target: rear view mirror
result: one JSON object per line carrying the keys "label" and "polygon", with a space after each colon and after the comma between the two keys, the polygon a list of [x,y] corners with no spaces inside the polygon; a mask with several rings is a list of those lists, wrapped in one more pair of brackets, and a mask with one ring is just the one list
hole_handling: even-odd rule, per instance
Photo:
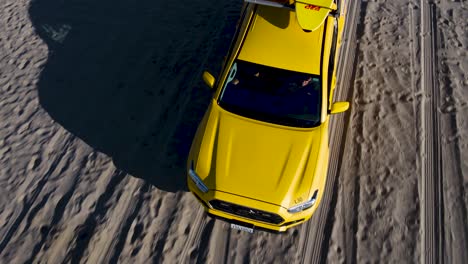
{"label": "rear view mirror", "polygon": [[202,78],[205,83],[206,84],[211,88],[213,88],[215,83],[215,79],[214,76],[209,73],[210,72],[204,71],[202,77]]}
{"label": "rear view mirror", "polygon": [[335,102],[334,104],[333,102],[330,112],[330,114],[336,114],[344,112],[349,109],[349,102]]}

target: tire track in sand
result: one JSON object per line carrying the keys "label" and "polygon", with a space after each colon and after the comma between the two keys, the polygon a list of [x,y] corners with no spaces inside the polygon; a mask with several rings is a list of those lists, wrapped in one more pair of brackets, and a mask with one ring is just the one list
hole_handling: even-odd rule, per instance
{"label": "tire track in sand", "polygon": [[442,240],[443,234],[442,205],[441,200],[442,194],[441,183],[442,175],[440,155],[441,146],[440,141],[440,131],[438,105],[440,98],[440,94],[438,88],[436,75],[435,26],[434,14],[435,8],[435,4],[428,0],[420,0],[421,12],[421,88],[423,96],[421,107],[422,138],[421,145],[421,188],[422,196],[421,214],[422,254],[421,259],[422,263],[443,263],[443,247]]}
{"label": "tire track in sand", "polygon": [[[466,132],[460,131],[468,131],[468,127],[466,122],[468,94],[463,95],[462,89],[466,92],[467,85],[459,85],[460,80],[466,79],[466,69],[460,61],[466,60],[466,54],[468,43],[468,36],[465,31],[457,29],[467,28],[468,6],[464,6],[464,3],[454,1],[446,5],[438,4],[435,18],[437,22],[437,29],[436,48],[438,57],[437,62],[437,82],[439,86],[441,102],[439,100],[441,149],[440,156],[444,160],[441,164],[442,175],[441,180],[441,188],[445,191],[441,194],[441,200],[444,204],[442,217],[444,230],[443,234],[440,238],[443,244],[443,257],[445,263],[465,263],[468,258],[468,253],[466,249],[468,242],[468,212],[467,207],[468,203],[466,190],[468,190],[466,174],[466,164],[467,158],[462,156],[466,151]],[[450,23],[439,23],[442,19]],[[461,12],[457,14],[450,10]]]}
{"label": "tire track in sand", "polygon": [[421,263],[443,263],[443,239],[442,188],[442,166],[440,156],[441,151],[440,136],[440,129],[438,105],[440,101],[440,94],[436,76],[436,67],[437,63],[436,52],[436,36],[434,20],[435,6],[431,1],[425,0],[413,1],[409,11],[410,16],[411,54],[412,84],[414,93],[418,99],[415,103],[415,111],[421,117],[416,121],[418,129],[417,136],[420,140],[420,145],[417,150],[420,156],[421,184],[421,196],[422,200],[420,217],[421,221]]}
{"label": "tire track in sand", "polygon": [[107,213],[106,205],[113,195],[115,191],[118,187],[123,181],[126,175],[123,171],[115,170],[112,174],[108,183],[103,193],[102,192],[96,202],[94,209],[87,217],[83,224],[79,226],[79,230],[77,230],[76,240],[75,244],[65,258],[65,262],[79,263],[84,256],[85,251],[87,250],[90,242],[94,234],[96,229],[104,217]]}
{"label": "tire track in sand", "polygon": [[227,229],[223,227],[226,225],[220,221],[216,221],[214,228],[213,233],[215,236],[213,243],[214,252],[211,261],[213,263],[225,263],[227,264],[229,260],[228,258],[228,254],[230,246],[231,232],[232,232],[231,228]]}
{"label": "tire track in sand", "polygon": [[[330,121],[329,133],[330,137],[330,147],[329,164],[327,180],[321,204],[311,220],[303,225],[300,232],[299,245],[298,253],[299,253],[298,259],[300,263],[318,263],[326,259],[329,243],[329,238],[331,231],[331,224],[334,214],[334,209],[336,205],[336,197],[337,187],[336,180],[339,176],[346,137],[346,133],[350,118],[350,112],[339,115],[333,116]],[[348,1],[347,11],[346,26],[343,34],[337,72],[337,86],[335,90],[334,98],[346,100],[352,97],[352,89],[351,85],[354,80],[356,59],[355,55],[356,47],[356,40],[357,22],[359,18],[361,2],[357,1]]]}
{"label": "tire track in sand", "polygon": [[416,132],[421,144],[417,149],[420,156],[419,160],[421,173],[421,196],[422,200],[420,217],[421,221],[421,263],[438,263],[443,261],[442,235],[442,209],[434,209],[441,204],[442,194],[442,166],[440,158],[441,147],[440,142],[439,114],[437,108],[437,103],[440,97],[436,81],[436,75],[435,36],[433,16],[435,10],[433,4],[425,0],[413,1],[409,11],[410,19],[411,51],[412,55],[411,62],[413,91],[416,96],[414,107],[420,118],[415,126],[420,129]]}
{"label": "tire track in sand", "polygon": [[[204,209],[200,207],[195,217],[195,221],[191,224],[193,228],[190,232],[179,259],[181,263],[186,263],[193,262],[190,252],[194,252],[190,249],[196,248],[206,251],[210,249],[199,248],[205,244],[206,244],[205,240],[211,237],[212,231],[214,227],[214,220],[207,218]],[[228,14],[230,10],[234,10],[235,3],[231,3],[224,6],[220,5],[217,12],[217,16],[214,16],[208,23],[214,26],[214,30],[209,34],[212,35],[218,36],[221,34],[224,25],[215,24],[215,21],[218,21],[218,18],[224,15],[229,16],[238,13]],[[208,56],[205,56],[205,58],[200,65],[202,65],[197,71],[194,78],[190,81],[191,85],[187,87],[194,87],[195,83],[201,75],[204,68],[208,62]],[[215,44],[212,40],[207,48],[207,54],[211,53],[215,48]],[[190,102],[189,98],[187,98],[182,104],[184,110]],[[198,254],[198,258],[202,257],[200,251]],[[183,117],[179,114],[178,118],[179,120]],[[203,235],[209,233],[211,235]]]}
{"label": "tire track in sand", "polygon": [[190,249],[194,248],[195,247],[196,248],[199,243],[197,243],[201,240],[201,236],[206,225],[208,221],[205,215],[204,209],[201,207],[199,207],[193,223],[192,224],[193,228],[190,232],[184,247],[181,253],[180,258],[180,263],[190,263]]}
{"label": "tire track in sand", "polygon": [[[49,162],[50,166],[46,170],[43,177],[37,182],[36,186],[31,187],[35,190],[29,191],[22,202],[22,209],[18,216],[12,221],[8,221],[12,224],[7,229],[0,243],[0,254],[1,254],[20,225],[30,211],[40,193],[41,193],[44,187],[48,182],[51,176],[56,170],[58,166],[74,141],[74,137],[68,133],[59,133],[54,136],[51,140],[51,149],[58,145],[61,145],[60,151],[56,154],[50,163]],[[30,188],[31,186],[27,186],[26,188]]]}
{"label": "tire track in sand", "polygon": [[423,96],[421,108],[422,141],[421,144],[421,190],[422,194],[421,217],[422,252],[421,263],[443,263],[443,248],[442,239],[443,235],[442,194],[441,183],[442,175],[440,155],[441,146],[440,141],[440,130],[438,104],[440,100],[439,88],[436,81],[436,63],[437,59],[436,55],[435,46],[436,35],[434,22],[435,4],[427,0],[421,0],[421,88]]}

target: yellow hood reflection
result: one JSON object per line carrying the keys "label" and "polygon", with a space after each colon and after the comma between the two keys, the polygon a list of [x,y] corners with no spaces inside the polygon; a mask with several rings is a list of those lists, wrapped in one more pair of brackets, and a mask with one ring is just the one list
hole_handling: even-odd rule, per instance
{"label": "yellow hood reflection", "polygon": [[326,147],[321,144],[324,131],[323,127],[308,129],[293,128],[270,124],[241,117],[228,112],[215,105],[211,109],[204,131],[196,136],[203,136],[198,157],[196,163],[196,171],[210,189],[221,191],[282,206],[286,208],[306,199],[309,195],[314,177],[323,177],[327,175],[315,175],[317,160],[321,148]]}

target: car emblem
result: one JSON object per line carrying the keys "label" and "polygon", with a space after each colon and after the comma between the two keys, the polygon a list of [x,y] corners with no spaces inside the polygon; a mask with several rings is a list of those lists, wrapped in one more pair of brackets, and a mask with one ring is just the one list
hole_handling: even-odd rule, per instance
{"label": "car emblem", "polygon": [[249,214],[255,214],[255,211],[254,211],[250,209],[249,212]]}

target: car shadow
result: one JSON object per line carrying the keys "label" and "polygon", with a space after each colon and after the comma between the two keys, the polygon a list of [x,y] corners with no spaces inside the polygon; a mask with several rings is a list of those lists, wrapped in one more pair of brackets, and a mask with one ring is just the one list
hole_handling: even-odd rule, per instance
{"label": "car shadow", "polygon": [[[289,25],[290,19],[291,14],[289,9],[279,9],[275,7],[264,6],[260,11],[259,9],[258,15],[273,25],[277,27],[282,29],[286,29]],[[272,13],[271,10],[275,10]]]}
{"label": "car shadow", "polygon": [[40,104],[55,121],[93,148],[111,157],[117,168],[149,183],[162,190],[173,192],[186,190],[185,165],[192,139],[211,97],[211,92],[201,81],[201,73],[204,68],[216,73],[229,46],[241,8],[241,2],[227,0],[213,2],[202,0],[180,2],[143,0],[138,2],[119,0],[94,1],[90,0],[36,0],[31,3],[29,13],[35,30],[48,46],[49,56],[40,77],[38,85]]}

